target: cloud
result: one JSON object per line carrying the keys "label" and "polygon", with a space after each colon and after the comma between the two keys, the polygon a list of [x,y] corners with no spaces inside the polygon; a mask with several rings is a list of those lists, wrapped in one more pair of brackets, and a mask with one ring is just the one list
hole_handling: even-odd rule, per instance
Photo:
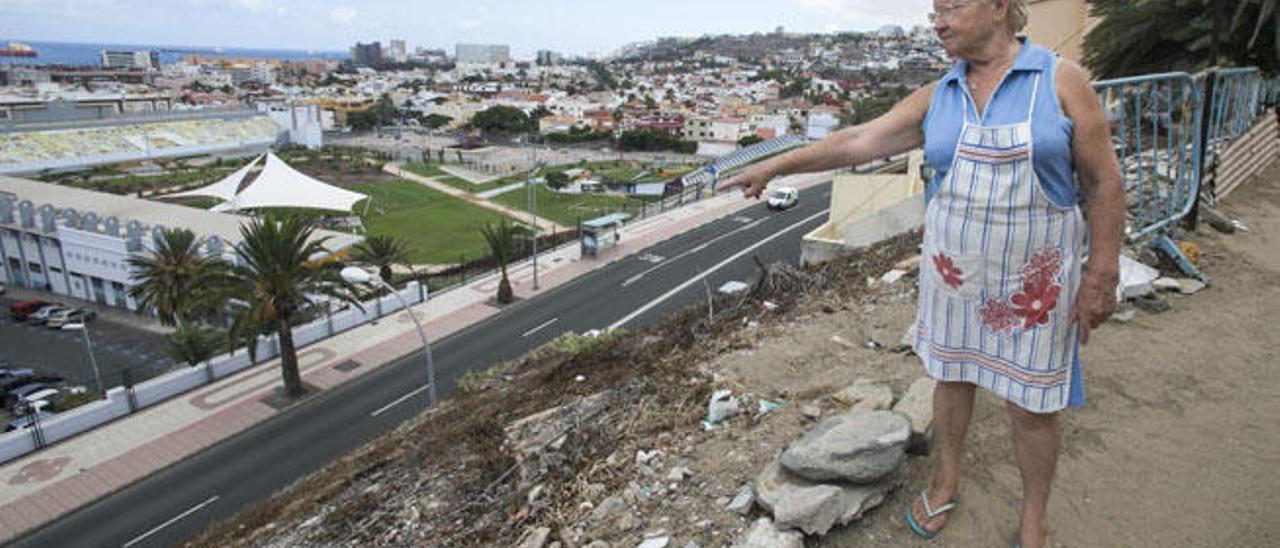
{"label": "cloud", "polygon": [[275,6],[273,6],[274,0],[232,0],[232,5],[255,13],[260,13],[275,9]]}
{"label": "cloud", "polygon": [[474,19],[466,19],[458,22],[457,25],[461,28],[467,30],[472,30],[480,27],[482,23],[480,20]]}
{"label": "cloud", "polygon": [[887,24],[923,23],[931,7],[930,0],[901,0],[894,2],[884,2],[880,0],[792,0],[793,4],[822,18],[834,21],[828,24],[828,28],[833,24],[846,28],[872,28]]}
{"label": "cloud", "polygon": [[341,26],[351,26],[355,23],[359,13],[354,8],[347,6],[336,6],[329,11],[329,18],[335,23]]}

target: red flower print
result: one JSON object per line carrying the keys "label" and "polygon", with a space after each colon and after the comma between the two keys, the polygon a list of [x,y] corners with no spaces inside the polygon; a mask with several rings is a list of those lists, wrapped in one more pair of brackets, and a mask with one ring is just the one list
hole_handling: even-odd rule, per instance
{"label": "red flower print", "polygon": [[1031,279],[1024,282],[1023,292],[1012,296],[1010,300],[1017,308],[1013,313],[1026,319],[1022,328],[1027,329],[1037,324],[1044,325],[1049,322],[1049,313],[1056,308],[1057,300],[1060,289],[1059,285],[1051,283],[1044,279]]}
{"label": "red flower print", "polygon": [[959,268],[955,267],[951,258],[939,252],[933,257],[933,261],[938,272],[945,283],[954,289],[958,289],[964,284],[963,273]]}
{"label": "red flower print", "polygon": [[985,304],[979,309],[979,314],[984,325],[996,332],[1010,333],[1016,327],[1019,321],[1014,308],[1009,305],[1005,300],[992,298],[987,300]]}
{"label": "red flower print", "polygon": [[1025,284],[1033,284],[1039,288],[1053,282],[1060,271],[1062,254],[1061,250],[1056,248],[1043,248],[1033,254],[1022,268],[1021,273]]}

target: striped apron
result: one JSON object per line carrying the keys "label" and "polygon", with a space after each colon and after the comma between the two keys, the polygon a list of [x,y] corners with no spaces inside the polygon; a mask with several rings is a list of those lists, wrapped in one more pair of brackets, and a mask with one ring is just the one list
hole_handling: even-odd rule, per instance
{"label": "striped apron", "polygon": [[[966,120],[954,152],[953,164],[926,208],[915,350],[929,375],[941,381],[961,381],[976,384],[1031,412],[1050,412],[1062,409],[1068,402],[1073,375],[1078,331],[1068,316],[1079,285],[1085,226],[1078,207],[1060,208],[1046,197],[1034,169],[1030,106],[1024,122],[993,127],[970,122],[969,109],[978,112],[966,90],[961,101]],[[1041,76],[1036,75],[1031,101],[1033,105]]]}

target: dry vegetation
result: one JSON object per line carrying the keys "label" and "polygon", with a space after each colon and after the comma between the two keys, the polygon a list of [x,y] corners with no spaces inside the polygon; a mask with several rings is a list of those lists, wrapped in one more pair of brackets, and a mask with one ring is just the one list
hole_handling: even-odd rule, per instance
{"label": "dry vegetation", "polygon": [[[797,317],[848,310],[867,292],[867,276],[878,276],[915,250],[920,235],[914,233],[881,243],[851,262],[837,261],[801,271],[782,264],[763,267],[755,285],[743,295],[718,297],[711,317],[705,302],[692,307],[656,328],[617,334],[593,344],[549,344],[486,375],[475,375],[435,412],[419,416],[230,520],[217,524],[188,544],[192,546],[360,545],[513,546],[531,525],[549,526],[554,532],[572,528],[582,515],[581,501],[624,488],[630,476],[626,469],[637,448],[652,447],[654,439],[671,439],[673,431],[693,431],[705,412],[715,374],[707,366],[715,357],[756,345],[761,333],[777,330]],[[521,450],[513,449],[507,427],[523,418],[564,405],[589,401],[594,394],[604,404],[569,419],[569,427],[538,435]]]}

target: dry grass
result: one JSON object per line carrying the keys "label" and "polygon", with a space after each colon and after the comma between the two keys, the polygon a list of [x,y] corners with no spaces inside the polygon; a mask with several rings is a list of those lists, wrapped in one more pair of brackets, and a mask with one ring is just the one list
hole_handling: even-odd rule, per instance
{"label": "dry grass", "polygon": [[[850,260],[837,260],[814,268],[796,269],[782,265],[763,267],[755,285],[745,295],[721,296],[712,304],[716,315],[709,317],[705,303],[693,306],[654,328],[625,333],[568,351],[550,344],[504,366],[500,373],[455,394],[436,411],[415,418],[267,500],[211,528],[188,544],[192,546],[243,546],[311,544],[465,546],[515,545],[528,524],[564,529],[580,519],[577,503],[591,486],[602,484],[610,491],[623,487],[630,455],[668,433],[698,422],[713,385],[698,365],[735,349],[753,346],[764,331],[783,328],[799,316],[829,313],[852,306],[867,292],[866,277],[880,275],[896,261],[914,252],[920,236],[914,232],[882,243]],[[518,419],[609,390],[612,403],[597,415],[573,427],[556,450],[545,449],[517,457],[506,446],[505,427]],[[525,496],[536,484],[544,488],[541,497],[530,505]],[[771,312],[761,304],[766,300],[779,306]]]}

